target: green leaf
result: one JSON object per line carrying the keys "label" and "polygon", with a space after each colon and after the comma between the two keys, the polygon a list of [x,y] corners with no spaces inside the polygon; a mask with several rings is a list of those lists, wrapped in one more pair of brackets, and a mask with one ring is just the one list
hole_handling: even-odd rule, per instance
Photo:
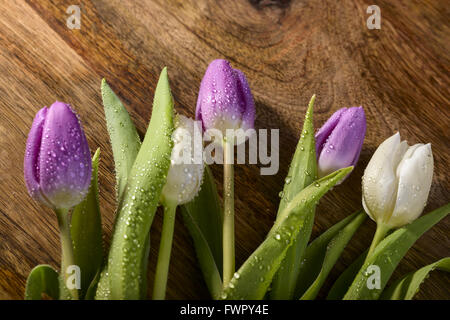
{"label": "green leaf", "polygon": [[[309,103],[301,135],[287,175],[278,210],[277,221],[287,205],[295,195],[313,182],[317,175],[317,168],[313,120],[313,107],[315,99],[315,95],[313,95]],[[271,299],[292,299],[294,295],[295,287],[299,277],[300,265],[308,242],[311,235],[315,212],[315,207],[312,207],[305,217],[305,222],[292,245],[288,250],[284,259],[276,275],[272,284]]]}
{"label": "green leaf", "polygon": [[309,245],[307,249],[301,266],[300,275],[297,290],[297,294],[303,294],[300,300],[311,300],[315,299],[327,277],[349,241],[362,223],[363,223],[367,216],[365,212],[359,211],[341,221],[326,231]]}
{"label": "green leaf", "polygon": [[45,295],[55,300],[59,299],[59,276],[57,271],[48,265],[39,265],[32,269],[29,275],[26,283],[25,296],[25,300],[42,300],[46,298]]}
{"label": "green leaf", "polygon": [[141,287],[140,298],[140,299],[145,300],[147,297],[147,285],[148,283],[146,275],[148,270],[148,266],[151,243],[150,240],[150,232],[149,232],[145,241],[144,242],[144,248],[141,263],[141,274],[144,275]]}
{"label": "green leaf", "polygon": [[99,280],[100,280],[101,270],[98,270],[98,271],[94,278],[91,282],[88,288],[84,297],[84,300],[94,300],[98,286]]}
{"label": "green leaf", "polygon": [[116,177],[116,201],[120,203],[128,178],[137,155],[140,149],[141,143],[138,133],[127,111],[119,99],[109,86],[104,78],[101,84],[101,90],[105,115],[107,127],[112,148],[115,165]]}
{"label": "green leaf", "polygon": [[171,137],[173,130],[173,102],[166,67],[161,73],[155,92],[152,115],[144,140],[128,178],[121,205],[118,210],[118,216],[116,222],[110,249],[107,267],[102,273],[96,298],[101,299],[109,298],[114,299],[139,299],[144,289],[142,287],[145,283],[146,275],[143,271],[142,265],[147,248],[146,242],[159,200],[162,189],[165,183],[170,164],[170,159],[173,143]]}
{"label": "green leaf", "polygon": [[279,219],[281,214],[291,200],[302,190],[313,182],[317,176],[317,169],[314,132],[313,119],[313,108],[316,96],[314,94],[309,103],[304,122],[300,138],[298,143],[286,178],[281,200],[278,208],[277,219]]}
{"label": "green leaf", "polygon": [[361,268],[363,264],[368,251],[367,250],[362,254],[341,274],[333,285],[328,294],[327,300],[341,300],[344,296],[358,272]]}
{"label": "green leaf", "polygon": [[[131,170],[141,146],[141,141],[134,124],[131,119],[128,112],[119,99],[109,86],[104,78],[101,87],[103,103],[106,121],[114,158],[116,175],[116,198],[119,208],[124,193]],[[106,269],[101,278],[102,280],[99,285],[99,291],[103,293],[103,298],[108,298],[109,287]],[[150,241],[146,241],[144,252],[142,259],[142,274],[146,272],[148,263],[148,253],[150,249]],[[143,286],[142,298],[146,297],[146,287]]]}
{"label": "green leaf", "polygon": [[192,238],[201,269],[206,283],[212,297],[215,299],[219,298],[222,288],[221,272],[222,266],[222,227],[223,213],[220,205],[219,198],[213,176],[208,166],[205,165],[205,171],[202,186],[200,191],[196,198],[191,202],[181,206],[181,211],[184,223],[188,230]]}
{"label": "green leaf", "polygon": [[326,247],[329,243],[349,222],[353,220],[358,213],[357,212],[345,218],[331,227],[312,242],[311,242],[307,248],[301,268],[300,274],[296,288],[296,297],[301,297],[316,278],[320,271],[323,263],[323,259],[326,253]]}
{"label": "green leaf", "polygon": [[[371,256],[367,260],[359,271],[349,289],[343,298],[346,300],[365,300],[378,299],[387,282],[400,261],[410,248],[421,235],[432,227],[443,218],[447,216],[450,210],[450,203],[430,213],[421,217],[410,224],[403,227],[395,231],[380,242]],[[375,288],[369,289],[367,285],[367,281],[372,274],[365,270],[372,265],[380,267],[380,289]]]}
{"label": "green leaf", "polygon": [[325,193],[352,170],[352,166],[337,171],[319,180],[302,190],[292,199],[273,226],[268,236],[264,241],[252,254],[241,267],[224,290],[221,297],[223,299],[262,299],[266,293],[288,249],[292,244],[305,224],[305,220],[311,210]]}
{"label": "green leaf", "polygon": [[430,272],[436,269],[448,272],[450,272],[450,257],[446,257],[433,263],[419,269],[406,275],[398,280],[387,289],[383,292],[380,299],[389,300],[411,300],[418,291],[420,286],[423,282],[428,276]]}
{"label": "green leaf", "polygon": [[81,269],[81,281],[80,298],[83,299],[92,281],[102,266],[103,260],[103,252],[102,229],[101,218],[98,195],[98,168],[100,149],[97,150],[92,159],[92,175],[91,182],[88,194],[84,200],[73,209],[71,220],[71,233],[73,246],[74,260],[75,264]]}
{"label": "green leaf", "polygon": [[[128,179],[128,178],[141,146],[141,140],[133,123],[127,111],[119,99],[106,82],[104,78],[102,81],[102,92],[103,104],[105,111],[106,121],[110,138],[114,158],[116,174],[116,196],[119,207]],[[148,235],[148,241],[145,241],[144,255],[142,257],[142,273],[147,273],[148,257],[150,250],[150,235]],[[143,284],[142,298],[145,298],[147,294],[147,286]]]}

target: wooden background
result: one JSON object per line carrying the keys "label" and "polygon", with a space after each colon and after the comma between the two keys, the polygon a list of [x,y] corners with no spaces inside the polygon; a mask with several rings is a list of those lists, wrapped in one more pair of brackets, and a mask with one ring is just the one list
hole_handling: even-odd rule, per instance
{"label": "wooden background", "polygon": [[[27,275],[34,265],[45,263],[59,267],[59,241],[55,214],[29,198],[24,183],[22,169],[26,137],[36,111],[58,99],[72,104],[82,118],[92,152],[99,146],[102,150],[100,169],[101,201],[105,238],[109,243],[114,207],[114,187],[113,164],[101,103],[100,80],[105,77],[130,111],[141,135],[145,132],[150,115],[154,90],[160,70],[167,65],[177,111],[193,117],[199,84],[209,62],[216,58],[225,58],[247,74],[256,102],[257,112],[256,128],[281,128],[280,172],[274,176],[260,176],[256,165],[236,166],[236,249],[238,266],[258,246],[273,223],[284,178],[295,147],[308,101],[313,93],[317,94],[315,124],[317,129],[337,108],[363,105],[367,114],[368,129],[360,161],[350,178],[323,198],[318,208],[313,237],[361,206],[360,180],[364,168],[378,144],[398,130],[410,143],[431,142],[435,161],[434,178],[426,212],[449,202],[449,88],[450,14],[447,1],[369,1],[381,7],[381,30],[367,30],[366,23],[368,2],[363,0],[257,1],[234,0],[146,1],[93,0],[89,1],[0,0],[0,299],[22,299]],[[208,294],[198,267],[190,238],[181,222],[177,222],[168,290],[168,299],[208,299]],[[394,274],[394,278],[450,254],[449,232],[450,222],[448,217],[422,237],[409,252]],[[324,289],[328,289],[339,274],[371,241],[375,225],[370,219],[360,229],[333,270]],[[450,276],[442,272],[434,272],[416,297],[424,299],[450,299]],[[162,216],[160,211],[153,225],[149,278],[152,286]],[[73,4],[81,4],[81,30],[69,30],[66,25],[66,9]],[[213,167],[221,193],[221,167]]]}

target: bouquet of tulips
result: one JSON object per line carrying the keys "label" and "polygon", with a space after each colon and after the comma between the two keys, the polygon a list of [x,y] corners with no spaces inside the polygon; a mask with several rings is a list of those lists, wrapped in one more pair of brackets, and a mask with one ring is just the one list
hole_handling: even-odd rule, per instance
{"label": "bouquet of tulips", "polygon": [[[314,135],[313,118],[314,95],[309,103],[299,140],[286,178],[274,224],[265,239],[240,267],[235,267],[234,220],[234,185],[233,158],[235,146],[245,143],[247,137],[233,133],[254,129],[255,106],[246,76],[224,60],[215,60],[209,66],[201,83],[195,117],[197,121],[175,113],[166,69],[162,70],[155,92],[151,119],[145,137],[141,140],[125,107],[103,79],[101,87],[105,115],[115,163],[117,210],[112,239],[107,255],[103,244],[97,179],[100,150],[92,157],[80,122],[71,106],[60,101],[43,108],[36,115],[28,137],[24,165],[25,181],[31,197],[54,210],[60,227],[62,256],[60,273],[47,265],[39,265],[32,270],[27,281],[25,299],[41,299],[44,295],[54,299],[145,299],[147,295],[147,265],[150,245],[149,234],[158,205],[164,206],[164,218],[152,295],[153,299],[165,299],[173,235],[177,208],[192,238],[201,270],[212,299],[315,299],[328,275],[348,243],[368,215],[378,225],[371,246],[342,273],[328,293],[328,299],[411,299],[432,269],[450,270],[450,257],[444,258],[396,280],[386,287],[390,277],[402,258],[418,238],[450,213],[450,203],[419,218],[427,201],[433,174],[433,157],[430,144],[416,144],[410,147],[397,133],[386,139],[375,152],[365,170],[362,180],[362,209],[341,220],[310,242],[316,207],[320,198],[349,175],[356,164],[363,144],[366,128],[365,114],[362,107],[343,108],[335,112]],[[223,194],[221,203],[211,171],[198,154],[203,154],[192,138],[200,131],[214,136],[215,156],[223,160]]]}

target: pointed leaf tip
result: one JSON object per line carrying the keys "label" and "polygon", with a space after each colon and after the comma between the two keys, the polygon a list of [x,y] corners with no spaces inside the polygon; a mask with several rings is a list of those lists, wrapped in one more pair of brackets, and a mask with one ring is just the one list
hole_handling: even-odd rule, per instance
{"label": "pointed leaf tip", "polygon": [[[312,183],[317,175],[317,166],[315,148],[314,130],[313,121],[313,108],[315,96],[313,96],[308,105],[300,137],[292,160],[290,165],[288,174],[286,178],[278,210],[277,221],[291,199],[304,188]],[[311,234],[315,211],[314,209],[309,211],[305,219],[305,223],[298,235],[296,240],[288,250],[280,268],[272,284],[271,299],[292,299],[296,282],[299,272],[303,254]]]}
{"label": "pointed leaf tip", "polygon": [[160,79],[164,78],[168,78],[168,71],[166,65],[161,71],[160,75]]}
{"label": "pointed leaf tip", "polygon": [[309,103],[309,107],[312,108],[314,104],[316,98],[316,94],[313,94],[311,98]]}
{"label": "pointed leaf tip", "polygon": [[93,157],[93,161],[95,161],[99,158],[101,151],[100,147],[98,147],[95,152]]}

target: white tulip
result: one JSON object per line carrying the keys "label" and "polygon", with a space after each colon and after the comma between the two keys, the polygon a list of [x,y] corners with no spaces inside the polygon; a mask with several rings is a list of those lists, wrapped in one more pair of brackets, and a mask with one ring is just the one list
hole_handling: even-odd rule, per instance
{"label": "white tulip", "polygon": [[198,127],[198,123],[191,119],[181,115],[178,115],[175,120],[175,129],[173,133],[172,138],[174,145],[171,156],[171,165],[167,177],[166,183],[162,191],[161,199],[163,203],[170,203],[176,205],[184,204],[192,200],[199,192],[202,181],[204,166],[203,162],[195,159],[194,150],[195,134],[201,133],[201,129]]}
{"label": "white tulip", "polygon": [[366,211],[373,220],[389,229],[401,227],[413,221],[420,216],[426,204],[431,185],[433,173],[433,158],[430,144],[416,144],[409,147],[406,141],[401,141],[399,133],[396,133],[381,144],[375,152],[365,170],[362,182],[363,197],[362,202]]}
{"label": "white tulip", "polygon": [[[200,189],[202,181],[204,166],[201,155],[202,149],[201,138],[198,144],[197,136],[202,133],[198,123],[191,119],[181,115],[175,117],[175,129],[172,135],[172,139],[174,143],[171,155],[171,164],[167,176],[166,183],[163,188],[161,195],[160,200],[164,207],[164,214],[160,245],[156,268],[153,295],[153,300],[160,300],[165,298],[168,275],[176,212],[176,206],[189,202],[196,196]],[[200,150],[200,158],[198,155]]]}

